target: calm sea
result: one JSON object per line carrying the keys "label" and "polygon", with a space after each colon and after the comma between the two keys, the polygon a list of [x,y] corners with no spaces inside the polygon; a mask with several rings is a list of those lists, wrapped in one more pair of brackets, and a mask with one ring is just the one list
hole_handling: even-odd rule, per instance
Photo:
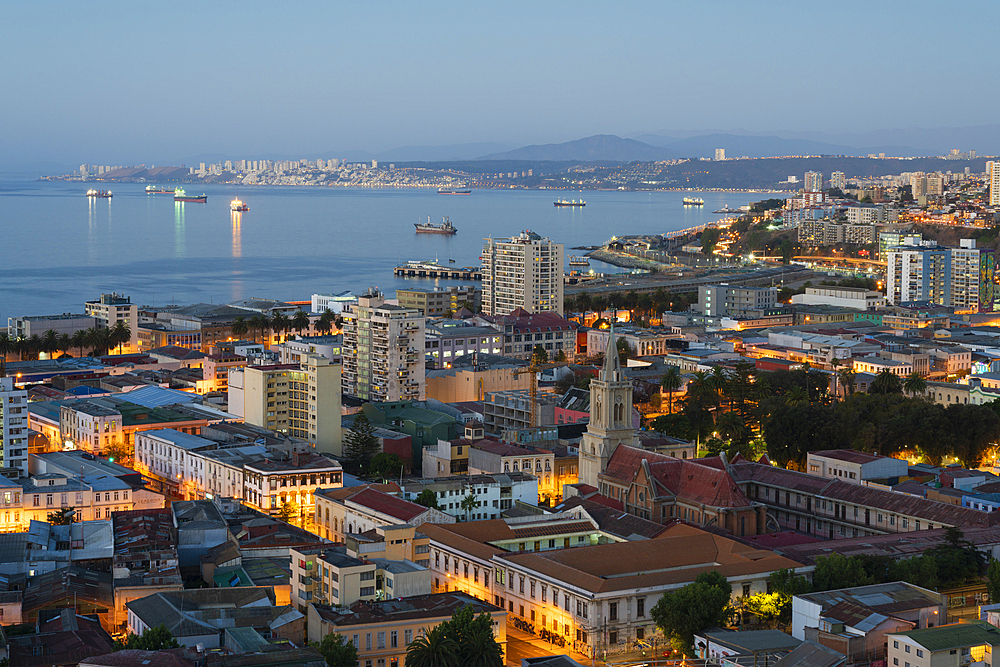
{"label": "calm sea", "polygon": [[[308,300],[311,294],[380,287],[389,297],[398,286],[448,284],[453,281],[395,279],[392,268],[408,260],[455,260],[454,266],[477,266],[484,236],[507,237],[528,229],[566,244],[566,255],[583,254],[572,246],[597,245],[616,235],[668,232],[723,218],[713,212],[727,204],[732,208],[766,197],[760,194],[702,192],[706,204],[700,208],[682,206],[683,193],[508,191],[494,190],[476,191],[470,196],[442,196],[431,190],[381,190],[304,187],[254,187],[212,186],[188,188],[188,193],[208,193],[208,203],[175,204],[170,195],[146,195],[145,184],[109,184],[114,199],[87,199],[84,192],[94,184],[0,180],[0,327],[12,316],[82,312],[84,302],[110,290],[128,294],[135,303],[151,305],[230,302],[251,296],[288,300]],[[447,215],[459,229],[457,236],[416,235],[413,224],[422,221],[440,222]],[[586,199],[586,208],[555,208],[552,203],[558,197]],[[235,196],[249,204],[251,210],[236,217],[228,207]],[[594,270],[621,270],[594,262]]]}

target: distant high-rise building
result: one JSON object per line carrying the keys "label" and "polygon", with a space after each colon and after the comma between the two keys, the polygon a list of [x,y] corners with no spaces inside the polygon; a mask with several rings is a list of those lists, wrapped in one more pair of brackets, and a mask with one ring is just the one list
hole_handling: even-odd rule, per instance
{"label": "distant high-rise building", "polygon": [[79,169],[81,176],[82,179],[87,179],[89,175],[89,172],[88,165],[84,164],[82,165],[81,165]]}
{"label": "distant high-rise building", "polygon": [[425,319],[419,310],[386,303],[381,292],[372,287],[343,313],[343,361],[342,392],[375,402],[410,400],[423,400],[425,396]]}
{"label": "distant high-rise building", "polygon": [[952,297],[951,248],[933,245],[915,245],[890,248],[887,253],[887,301],[892,304],[911,301],[928,301],[934,304],[950,306]]}
{"label": "distant high-rise building", "polygon": [[810,171],[805,173],[804,184],[804,190],[807,192],[821,192],[823,189],[823,174],[819,172]]}
{"label": "distant high-rise building", "polygon": [[563,315],[563,244],[557,243],[526,230],[516,237],[497,239],[487,239],[482,252],[483,295],[482,300],[483,312],[488,315],[505,315],[520,307],[531,313],[553,311]]}
{"label": "distant high-rise building", "polygon": [[927,176],[922,172],[916,172],[910,176],[911,193],[914,199],[918,199],[920,197],[925,197],[927,194]]}
{"label": "distant high-rise building", "polygon": [[715,151],[715,161],[722,161],[726,159],[725,152],[725,148],[716,148]]}
{"label": "distant high-rise building", "polygon": [[832,188],[838,189],[842,191],[845,189],[846,184],[846,180],[845,173],[841,171],[836,171],[831,173],[830,183]]}
{"label": "distant high-rise building", "polygon": [[0,377],[0,445],[2,445],[2,467],[11,468],[19,468],[24,476],[28,474],[28,427],[27,391],[23,389],[17,389],[14,385],[14,377]]}
{"label": "distant high-rise building", "polygon": [[987,181],[989,185],[990,206],[996,206],[1000,205],[1000,162],[991,161],[987,163]]}
{"label": "distant high-rise building", "polygon": [[378,168],[378,161],[373,159],[372,162],[372,168],[374,169]]}

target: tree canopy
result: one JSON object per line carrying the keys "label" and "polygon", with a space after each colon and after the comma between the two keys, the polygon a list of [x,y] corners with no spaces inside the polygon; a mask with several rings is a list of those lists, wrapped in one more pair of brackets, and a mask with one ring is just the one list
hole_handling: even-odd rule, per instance
{"label": "tree canopy", "polygon": [[664,635],[669,637],[673,647],[688,655],[692,655],[694,634],[710,627],[724,625],[727,619],[732,591],[731,586],[722,574],[713,571],[699,574],[694,582],[676,590],[665,593],[651,611],[651,616]]}
{"label": "tree canopy", "polygon": [[124,641],[118,640],[114,641],[114,651],[138,649],[139,650],[156,651],[166,649],[181,648],[179,643],[165,625],[161,624],[155,627],[146,629],[140,636],[130,632]]}
{"label": "tree canopy", "polygon": [[369,463],[379,452],[380,446],[375,433],[375,428],[363,411],[357,414],[351,427],[348,432],[343,435],[343,450],[344,460],[342,464],[352,472],[358,474],[366,470]]}
{"label": "tree canopy", "polygon": [[411,667],[503,667],[503,653],[493,634],[493,619],[487,612],[476,616],[470,604],[454,612],[452,619],[442,623],[422,637],[419,637],[410,644],[407,650],[406,664]]}
{"label": "tree canopy", "polygon": [[320,651],[327,663],[328,667],[356,667],[358,663],[358,651],[354,644],[346,636],[332,632],[324,636],[320,643],[316,643],[312,645]]}
{"label": "tree canopy", "polygon": [[440,509],[439,506],[436,493],[430,489],[425,489],[417,495],[415,501],[416,503],[429,508]]}

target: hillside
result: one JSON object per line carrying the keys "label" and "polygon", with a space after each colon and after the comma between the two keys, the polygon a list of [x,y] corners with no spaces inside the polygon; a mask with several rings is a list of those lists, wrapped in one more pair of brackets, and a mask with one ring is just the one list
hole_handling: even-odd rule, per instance
{"label": "hillside", "polygon": [[636,161],[652,161],[672,159],[682,157],[673,151],[631,139],[626,139],[613,135],[596,135],[590,137],[558,144],[532,145],[510,151],[483,156],[480,160],[564,161],[570,160],[627,162]]}

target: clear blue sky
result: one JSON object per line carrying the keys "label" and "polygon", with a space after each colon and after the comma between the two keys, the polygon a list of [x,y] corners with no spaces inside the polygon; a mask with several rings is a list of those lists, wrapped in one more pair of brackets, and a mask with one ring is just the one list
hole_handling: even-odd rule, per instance
{"label": "clear blue sky", "polygon": [[498,142],[518,145],[564,141],[600,133],[633,136],[640,133],[719,129],[827,131],[994,124],[999,94],[993,45],[1000,2],[723,2],[710,0],[675,2],[211,2],[6,2],[0,31],[0,162],[39,161],[118,163],[173,161],[200,154],[321,154],[354,149],[378,151],[405,145]]}

